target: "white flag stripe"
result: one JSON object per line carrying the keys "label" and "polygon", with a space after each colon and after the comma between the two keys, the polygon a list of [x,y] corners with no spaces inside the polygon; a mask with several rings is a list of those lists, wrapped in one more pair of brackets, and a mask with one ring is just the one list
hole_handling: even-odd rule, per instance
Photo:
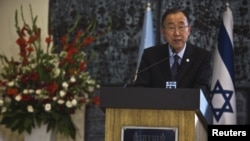
{"label": "white flag stripe", "polygon": [[216,84],[214,83],[218,80],[223,83],[220,84],[224,87],[222,88],[228,89],[232,89],[234,86],[232,82],[233,82],[231,77],[221,57],[218,52],[218,50],[216,47],[214,59],[213,75],[212,80],[212,84]]}
{"label": "white flag stripe", "polygon": [[138,57],[136,72],[139,66],[142,54],[144,49],[152,46],[155,45],[155,39],[154,34],[153,21],[152,12],[150,7],[150,3],[148,3],[147,6],[147,8],[145,12],[143,26],[141,38],[139,50]]}
{"label": "white flag stripe", "polygon": [[213,69],[213,74],[211,82],[211,92],[212,100],[211,102],[214,114],[213,123],[214,124],[235,124],[237,123],[236,118],[236,103],[234,83],[234,74],[233,51],[233,19],[232,12],[227,4],[227,8],[226,10],[223,14],[223,22],[218,35],[218,45],[216,49],[215,49]]}

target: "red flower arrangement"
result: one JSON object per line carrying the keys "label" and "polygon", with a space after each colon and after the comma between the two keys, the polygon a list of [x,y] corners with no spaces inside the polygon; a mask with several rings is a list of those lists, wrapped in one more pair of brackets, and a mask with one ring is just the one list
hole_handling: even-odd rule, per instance
{"label": "red flower arrangement", "polygon": [[[101,86],[90,75],[88,71],[86,71],[87,63],[85,60],[86,54],[81,50],[90,44],[94,41],[94,33],[92,32],[95,26],[95,22],[91,23],[84,32],[79,31],[71,38],[78,21],[76,21],[75,25],[69,30],[68,34],[62,37],[60,46],[53,46],[52,44],[53,40],[51,35],[44,40],[47,45],[46,49],[42,48],[41,29],[36,25],[37,17],[32,17],[32,10],[30,5],[31,18],[32,20],[32,26],[30,26],[26,23],[22,14],[21,13],[24,25],[21,29],[18,24],[18,17],[17,10],[15,16],[17,33],[19,37],[16,41],[20,51],[20,57],[18,60],[10,59],[5,55],[0,54],[0,59],[3,65],[3,69],[0,73],[0,113],[2,116],[1,123],[12,130],[21,133],[26,131],[30,133],[33,127],[37,125],[46,124],[48,125],[48,130],[55,130],[65,135],[75,139],[77,129],[73,123],[70,115],[74,113],[76,109],[80,108],[84,105],[92,102],[99,104],[98,98],[91,95]],[[59,48],[61,49],[60,53],[53,53],[55,48]]]}

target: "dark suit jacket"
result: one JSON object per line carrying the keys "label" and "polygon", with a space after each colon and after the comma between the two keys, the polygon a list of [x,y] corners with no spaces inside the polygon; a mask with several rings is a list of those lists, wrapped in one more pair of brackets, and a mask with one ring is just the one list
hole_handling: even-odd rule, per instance
{"label": "dark suit jacket", "polygon": [[[210,90],[211,68],[210,59],[211,61],[211,53],[206,50],[195,46],[190,44],[186,44],[186,49],[181,62],[177,78],[177,88],[201,88],[207,97]],[[134,86],[150,87],[159,88],[166,88],[166,81],[171,81],[171,76],[169,59],[151,67],[152,68],[146,69],[145,68],[165,58],[169,58],[169,52],[167,43],[162,45],[151,47],[144,50],[138,72],[137,77],[135,81]]]}

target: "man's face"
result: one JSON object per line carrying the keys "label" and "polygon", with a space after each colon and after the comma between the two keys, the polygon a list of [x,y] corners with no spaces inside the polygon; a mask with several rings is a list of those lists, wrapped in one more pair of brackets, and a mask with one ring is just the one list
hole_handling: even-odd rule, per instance
{"label": "man's face", "polygon": [[183,48],[190,34],[191,28],[188,24],[187,18],[185,16],[182,12],[178,12],[178,13],[168,15],[165,19],[161,31],[165,39],[172,49],[174,49],[178,52]]}

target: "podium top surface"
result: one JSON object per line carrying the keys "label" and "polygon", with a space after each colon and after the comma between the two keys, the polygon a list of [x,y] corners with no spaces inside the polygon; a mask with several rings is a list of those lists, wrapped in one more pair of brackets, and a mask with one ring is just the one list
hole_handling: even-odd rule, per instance
{"label": "podium top surface", "polygon": [[200,106],[201,102],[205,104],[207,102],[202,92],[198,89],[174,89],[152,88],[144,88],[132,87],[128,88],[110,87],[105,87],[101,88],[101,106],[103,107],[122,108],[140,108],[163,109],[183,109],[190,110],[199,109],[201,105]]}
{"label": "podium top surface", "polygon": [[209,104],[207,100],[200,89],[196,89],[182,88],[176,89],[154,88],[132,87],[125,88],[119,87],[102,87],[100,97],[101,107],[108,108],[118,108],[141,109],[153,109],[176,110],[194,110],[200,112],[204,117],[207,113],[207,112],[211,114],[211,110]]}

